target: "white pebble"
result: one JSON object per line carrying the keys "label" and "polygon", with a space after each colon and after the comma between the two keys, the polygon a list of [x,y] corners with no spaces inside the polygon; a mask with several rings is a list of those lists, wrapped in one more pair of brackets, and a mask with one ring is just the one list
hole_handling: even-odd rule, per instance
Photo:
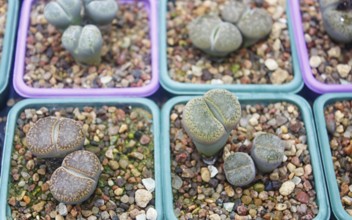
{"label": "white pebble", "polygon": [[213,165],[209,165],[208,168],[208,169],[210,172],[210,174],[211,178],[215,177],[218,173],[218,169],[214,166]]}
{"label": "white pebble", "polygon": [[273,59],[270,59],[270,58],[265,61],[265,66],[271,71],[275,70],[279,67],[278,66],[277,62]]}
{"label": "white pebble", "polygon": [[149,220],[156,220],[157,218],[157,211],[153,208],[152,207],[148,209],[146,214],[146,218]]}
{"label": "white pebble", "polygon": [[349,74],[351,70],[351,66],[344,64],[338,64],[337,67],[336,67],[339,74],[342,78],[346,78]]}
{"label": "white pebble", "polygon": [[279,190],[280,194],[284,196],[290,195],[293,191],[295,187],[295,184],[291,181],[287,181],[285,182],[281,185],[281,186]]}
{"label": "white pebble", "polygon": [[229,202],[228,203],[224,203],[223,205],[225,210],[229,211],[230,212],[231,212],[235,204],[236,203]]}
{"label": "white pebble", "polygon": [[309,61],[309,63],[312,68],[316,68],[322,63],[322,59],[318,56],[312,56]]}
{"label": "white pebble", "polygon": [[62,216],[66,216],[68,213],[66,205],[63,203],[59,203],[58,207],[57,205],[57,210],[60,215]]}
{"label": "white pebble", "polygon": [[136,220],[146,220],[146,216],[143,212],[143,214],[140,214],[136,216]]}
{"label": "white pebble", "polygon": [[150,178],[144,178],[146,179],[142,179],[142,182],[144,186],[149,192],[153,192],[155,189],[155,183],[154,179]]}

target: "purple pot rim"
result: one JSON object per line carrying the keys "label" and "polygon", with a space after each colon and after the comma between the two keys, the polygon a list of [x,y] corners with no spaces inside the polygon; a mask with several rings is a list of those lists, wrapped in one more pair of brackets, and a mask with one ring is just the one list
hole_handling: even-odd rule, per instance
{"label": "purple pot rim", "polygon": [[22,5],[20,21],[18,30],[17,45],[15,59],[15,64],[14,68],[13,81],[14,88],[18,94],[24,97],[71,97],[94,96],[126,96],[143,97],[151,95],[159,88],[158,45],[157,5],[155,0],[138,0],[148,3],[150,8],[149,15],[149,20],[151,45],[151,66],[152,68],[151,79],[148,85],[141,87],[115,88],[91,88],[87,89],[83,88],[65,88],[61,89],[53,88],[33,88],[26,85],[23,79],[25,63],[26,42],[30,19],[31,6],[34,0],[25,0]]}
{"label": "purple pot rim", "polygon": [[298,57],[303,79],[306,84],[309,88],[315,92],[322,94],[322,93],[335,92],[352,92],[352,84],[326,84],[319,81],[314,77],[309,64],[308,49],[305,41],[303,28],[301,15],[300,10],[300,1],[289,1],[290,6],[289,9],[292,16],[292,21],[294,33],[294,38],[296,45]]}

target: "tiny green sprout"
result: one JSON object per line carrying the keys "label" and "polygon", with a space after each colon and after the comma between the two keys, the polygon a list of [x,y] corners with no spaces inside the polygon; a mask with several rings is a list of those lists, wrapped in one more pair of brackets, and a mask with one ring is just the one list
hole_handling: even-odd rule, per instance
{"label": "tiny green sprout", "polygon": [[81,23],[81,11],[82,5],[81,0],[59,0],[48,3],[44,9],[44,15],[48,22],[58,28],[63,30],[64,29],[71,25],[77,25]]}
{"label": "tiny green sprout", "polygon": [[242,37],[240,32],[236,26],[232,24],[227,22],[223,22],[219,17],[211,15],[205,15],[198,18],[194,20],[188,25],[188,29],[190,40],[192,41],[193,45],[211,56],[218,57],[223,57],[236,50],[241,46],[242,42]]}
{"label": "tiny green sprout", "polygon": [[265,173],[273,171],[276,168],[282,163],[284,155],[285,142],[281,140],[278,136],[268,133],[262,133],[254,138],[251,153],[251,155],[256,165],[258,170]]}
{"label": "tiny green sprout", "polygon": [[323,22],[325,30],[330,37],[335,41],[341,43],[348,43],[352,42],[352,0],[320,0],[320,6],[322,13]]}
{"label": "tiny green sprout", "polygon": [[116,13],[118,10],[118,5],[116,1],[117,0],[83,0],[86,15],[89,20],[93,23],[97,25],[105,25],[111,23],[114,18],[116,17]]}
{"label": "tiny green sprout", "polygon": [[54,171],[49,182],[50,184],[50,190],[54,198],[60,202],[67,204],[77,204],[81,203],[90,197],[95,190],[102,170],[102,166],[100,162],[98,157],[93,153],[88,151],[82,150],[78,150],[80,151],[75,151],[66,156],[63,161],[61,167],[60,167]]}
{"label": "tiny green sprout", "polygon": [[69,51],[77,62],[82,64],[91,65],[96,65],[100,63],[101,59],[101,51],[103,40],[100,30],[94,25],[87,25],[82,28],[81,26],[69,26],[63,34],[62,39],[62,43],[65,49]]}
{"label": "tiny green sprout", "polygon": [[231,23],[235,24],[239,21],[243,14],[246,10],[249,10],[248,5],[247,7],[244,3],[237,1],[231,1],[225,4],[221,11],[221,16],[223,20]]}
{"label": "tiny green sprout", "polygon": [[244,39],[244,46],[247,47],[252,45],[258,41],[264,38],[271,32],[273,23],[272,20],[271,16],[263,9],[259,8],[253,8],[255,9],[245,11],[240,19],[237,23],[237,26],[240,31],[241,32]]}
{"label": "tiny green sprout", "polygon": [[251,183],[255,178],[256,172],[254,163],[251,157],[246,153],[240,152],[235,152],[237,153],[232,153],[224,159],[224,170],[227,181],[231,184],[235,186],[245,186]]}
{"label": "tiny green sprout", "polygon": [[240,103],[235,95],[224,89],[213,89],[204,94],[204,96],[195,98],[189,101],[184,108],[182,122],[183,127],[187,133],[192,139],[198,151],[203,155],[207,157],[213,156],[223,148],[231,131],[237,123],[241,115]]}

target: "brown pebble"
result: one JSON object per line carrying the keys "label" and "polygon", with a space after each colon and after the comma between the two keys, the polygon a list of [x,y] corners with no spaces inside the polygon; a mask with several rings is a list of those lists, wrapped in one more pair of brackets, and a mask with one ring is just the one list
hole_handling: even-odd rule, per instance
{"label": "brown pebble", "polygon": [[308,194],[303,191],[301,191],[297,193],[296,198],[299,202],[307,204],[309,202],[309,198]]}

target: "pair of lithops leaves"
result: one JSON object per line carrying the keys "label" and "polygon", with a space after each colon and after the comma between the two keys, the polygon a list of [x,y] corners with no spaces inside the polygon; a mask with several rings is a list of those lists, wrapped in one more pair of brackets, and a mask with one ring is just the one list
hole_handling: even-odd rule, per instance
{"label": "pair of lithops leaves", "polygon": [[322,14],[323,22],[326,31],[329,36],[334,40],[340,43],[348,43],[352,42],[352,0],[321,0],[319,1]]}
{"label": "pair of lithops leaves", "polygon": [[[198,151],[205,158],[215,157],[218,153],[225,145],[230,133],[235,127],[241,116],[241,107],[237,97],[232,93],[223,89],[214,89],[208,91],[201,97],[194,98],[188,101],[183,111],[182,120],[183,127],[188,135],[192,140]],[[254,139],[251,154],[252,157],[245,153],[232,153],[224,158],[224,169],[228,182],[236,186],[243,186],[248,184],[254,180],[256,173],[255,164],[260,172],[270,172],[279,166],[283,160],[285,144],[280,138],[272,134],[263,133],[259,135]]]}
{"label": "pair of lithops leaves", "polygon": [[[101,51],[103,43],[102,35],[99,29],[96,25],[105,25],[111,23],[114,18],[115,18],[118,7],[116,0],[56,0],[58,1],[53,1],[47,4],[44,10],[44,15],[48,22],[64,32],[62,38],[63,47],[71,53],[75,60],[79,63],[89,65],[96,65],[100,63],[101,59]],[[79,25],[89,23],[83,27]],[[82,15],[82,10],[84,13],[84,18]]]}
{"label": "pair of lithops leaves", "polygon": [[82,129],[82,124],[72,119],[51,117],[44,117],[46,118],[39,119],[30,129],[27,134],[26,139],[27,146],[34,155],[41,158],[52,158],[65,157],[60,167],[54,171],[49,182],[50,184],[50,190],[54,198],[61,202],[68,204],[78,204],[89,198],[95,189],[102,170],[102,167],[97,156],[89,151],[81,150],[85,139],[85,136]]}
{"label": "pair of lithops leaves", "polygon": [[224,170],[227,181],[231,184],[235,186],[244,186],[249,184],[255,179],[256,173],[256,168],[263,173],[267,173],[271,172],[275,169],[282,163],[284,155],[285,143],[277,136],[273,134],[267,133],[261,133],[254,138],[250,156],[246,153],[242,152],[238,152],[232,153],[224,157]]}
{"label": "pair of lithops leaves", "polygon": [[247,47],[252,45],[269,34],[272,29],[272,17],[263,9],[258,8],[250,9],[248,6],[241,2],[235,1],[231,1],[224,5],[221,14],[222,19],[215,15],[204,15],[197,18],[188,25],[188,30],[190,38],[194,46],[212,56],[219,57],[225,56],[238,49],[242,46]]}

